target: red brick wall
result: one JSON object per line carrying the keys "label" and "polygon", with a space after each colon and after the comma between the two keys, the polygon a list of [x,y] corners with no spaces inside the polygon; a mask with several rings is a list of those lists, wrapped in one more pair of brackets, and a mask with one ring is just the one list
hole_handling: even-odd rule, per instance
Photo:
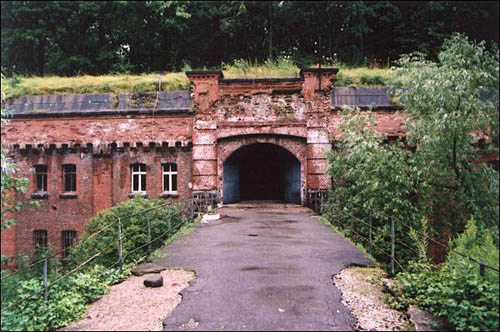
{"label": "red brick wall", "polygon": [[191,139],[192,120],[190,115],[158,115],[154,117],[145,115],[127,116],[72,117],[18,119],[14,118],[8,126],[2,126],[2,142],[9,144],[31,144],[35,147],[40,143],[48,148],[50,144],[54,144],[58,147],[64,143],[70,145],[92,143],[95,149],[115,142],[120,146],[128,142],[132,147],[139,141],[146,147],[151,142],[161,143],[168,142],[169,146],[175,146],[176,141],[186,146]]}
{"label": "red brick wall", "polygon": [[[30,188],[24,196],[19,199],[32,200],[31,194],[36,190],[35,175],[33,166],[37,164],[46,164],[48,169],[47,191],[51,195],[46,199],[39,199],[40,208],[24,208],[16,216],[18,221],[17,232],[2,232],[2,254],[7,255],[13,255],[17,252],[25,253],[31,256],[34,252],[34,230],[48,230],[48,240],[58,252],[62,247],[62,230],[76,230],[78,240],[81,235],[87,222],[99,211],[129,199],[129,195],[131,191],[131,175],[130,164],[138,162],[147,164],[147,185],[146,189],[148,198],[159,198],[162,193],[162,163],[178,163],[178,188],[179,198],[186,198],[191,196],[189,185],[191,181],[191,151],[189,147],[182,148],[127,148],[122,151],[116,151],[109,155],[95,155],[91,153],[80,151],[24,151],[15,153],[15,161],[20,169],[19,177],[27,177],[30,181]],[[61,198],[59,194],[63,193],[62,172],[62,164],[75,164],[77,169],[77,198]]]}
{"label": "red brick wall", "polygon": [[[34,241],[33,234],[35,229],[48,230],[48,240],[56,250],[62,249],[62,243],[61,232],[67,230],[76,230],[78,239],[84,228],[85,222],[94,215],[93,204],[93,158],[91,154],[79,153],[59,153],[55,152],[49,153],[20,152],[16,154],[16,162],[19,167],[21,177],[27,177],[30,181],[30,188],[24,196],[24,200],[32,200],[31,195],[35,190],[35,174],[33,166],[37,164],[46,164],[48,170],[47,191],[50,195],[48,199],[39,199],[40,208],[31,207],[22,209],[17,216],[19,222],[17,228],[17,250],[30,256],[34,254]],[[60,198],[60,194],[64,193],[62,177],[62,164],[75,164],[77,171],[77,198]]]}

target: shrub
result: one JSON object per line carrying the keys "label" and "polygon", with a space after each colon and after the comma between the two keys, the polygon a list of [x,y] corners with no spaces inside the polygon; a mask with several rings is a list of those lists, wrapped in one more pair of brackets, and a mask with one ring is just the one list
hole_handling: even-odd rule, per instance
{"label": "shrub", "polygon": [[[108,287],[106,283],[98,277],[97,273],[100,268],[95,266],[90,272],[81,272],[71,275],[55,284],[49,289],[47,303],[44,299],[43,285],[40,276],[31,275],[30,277],[16,276],[2,281],[2,309],[19,299],[28,297],[40,291],[40,293],[8,310],[2,311],[1,324],[2,330],[50,330],[62,327],[72,321],[81,317],[86,308],[87,304],[99,298],[107,291]],[[48,280],[49,284],[61,276],[57,273],[51,273]],[[5,275],[2,270],[2,277]]]}
{"label": "shrub", "polygon": [[[445,320],[457,330],[464,331],[470,330],[474,331],[481,330],[498,330],[499,326],[498,314],[499,294],[498,272],[488,271],[485,277],[480,276],[477,264],[450,251],[443,266],[430,265],[425,262],[412,262],[409,266],[409,270],[398,275],[397,279],[401,282],[404,302],[412,302],[435,315]],[[455,239],[451,245],[454,250],[467,253],[478,260],[492,265],[498,268],[498,251],[488,233],[482,235],[478,232],[474,219],[470,219],[467,225],[466,231]]]}
{"label": "shrub", "polygon": [[336,75],[334,83],[334,86],[350,86],[354,84],[354,81],[352,77],[346,74],[344,74],[340,72]]}
{"label": "shrub", "polygon": [[380,75],[371,75],[367,74],[369,75],[362,75],[360,78],[360,83],[364,85],[385,85],[385,81],[383,77]]}
{"label": "shrub", "polygon": [[[71,252],[73,264],[84,262],[101,251],[104,252],[93,260],[94,264],[100,264],[106,266],[110,266],[118,261],[117,228],[117,220],[121,218],[121,230],[123,246],[123,254],[129,262],[136,260],[146,255],[148,247],[145,246],[131,253],[135,249],[147,243],[148,241],[146,213],[128,217],[141,211],[166,204],[165,200],[149,200],[138,197],[119,204],[112,208],[99,212],[97,216],[91,219],[78,245]],[[170,226],[171,231],[185,222],[180,213],[180,205],[171,204],[163,208],[156,209],[149,211],[151,230],[151,240],[161,236],[158,240],[151,243],[151,249],[154,250],[162,245],[163,241],[172,234],[165,234]],[[92,234],[107,227],[107,229],[89,239]]]}

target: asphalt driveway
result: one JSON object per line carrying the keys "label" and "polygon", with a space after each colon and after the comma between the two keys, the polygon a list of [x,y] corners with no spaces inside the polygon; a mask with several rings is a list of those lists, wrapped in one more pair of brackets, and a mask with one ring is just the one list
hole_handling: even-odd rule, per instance
{"label": "asphalt driveway", "polygon": [[154,264],[171,267],[178,267],[195,271],[197,277],[191,286],[182,291],[183,300],[168,318],[164,319],[165,330],[177,330],[192,319],[197,323],[195,330],[351,330],[355,321],[349,311],[341,302],[341,292],[333,285],[332,276],[348,265],[368,265],[372,263],[356,247],[315,218],[310,210],[301,207],[261,208],[225,208],[220,211],[227,216],[218,221],[197,225],[194,231],[180,237],[162,250],[166,257],[155,260]]}

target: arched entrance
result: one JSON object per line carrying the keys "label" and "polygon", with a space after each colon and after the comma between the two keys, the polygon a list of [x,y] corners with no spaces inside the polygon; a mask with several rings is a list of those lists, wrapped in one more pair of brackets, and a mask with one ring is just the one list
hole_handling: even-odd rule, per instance
{"label": "arched entrance", "polygon": [[226,160],[223,165],[223,203],[232,203],[245,200],[275,200],[300,204],[301,200],[301,168],[300,161],[291,153],[287,150],[277,145],[268,143],[256,143],[244,146],[233,152]]}

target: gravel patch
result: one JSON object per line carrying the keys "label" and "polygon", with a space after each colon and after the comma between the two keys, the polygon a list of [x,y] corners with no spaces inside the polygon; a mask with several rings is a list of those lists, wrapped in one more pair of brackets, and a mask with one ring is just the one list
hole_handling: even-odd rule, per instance
{"label": "gravel patch", "polygon": [[65,327],[62,331],[159,331],[163,328],[162,323],[163,319],[170,314],[181,301],[180,291],[189,285],[190,281],[194,279],[194,273],[182,270],[166,270],[160,273],[164,280],[164,286],[157,288],[148,288],[144,286],[144,280],[152,275],[132,276],[119,284],[112,286],[110,292],[89,306],[83,318]]}
{"label": "gravel patch", "polygon": [[335,284],[342,292],[343,302],[351,311],[357,320],[356,329],[367,331],[395,331],[408,330],[411,326],[405,314],[390,308],[385,302],[386,295],[382,290],[381,278],[385,276],[385,272],[376,268],[356,268],[343,269],[340,274],[335,275],[333,278]]}

